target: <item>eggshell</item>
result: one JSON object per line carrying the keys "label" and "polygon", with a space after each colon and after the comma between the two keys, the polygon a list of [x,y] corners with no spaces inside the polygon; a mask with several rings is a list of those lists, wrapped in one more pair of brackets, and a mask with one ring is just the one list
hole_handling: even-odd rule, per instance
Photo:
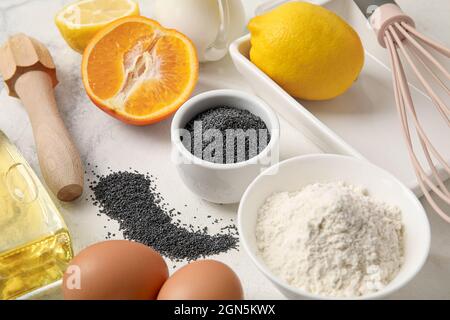
{"label": "eggshell", "polygon": [[142,244],[123,240],[115,240],[94,244],[83,250],[72,260],[63,278],[63,290],[64,298],[70,300],[137,300],[156,299],[161,287],[168,277],[168,269],[164,260],[156,251]]}
{"label": "eggshell", "polygon": [[242,286],[238,277],[231,268],[221,262],[210,260],[204,260],[191,263],[183,267],[173,274],[165,283],[161,289],[158,296],[158,300],[242,300],[244,297]]}

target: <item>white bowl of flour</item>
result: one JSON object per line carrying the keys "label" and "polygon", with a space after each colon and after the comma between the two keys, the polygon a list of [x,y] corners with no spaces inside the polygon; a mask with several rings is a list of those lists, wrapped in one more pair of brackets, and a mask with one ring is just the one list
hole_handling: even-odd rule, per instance
{"label": "white bowl of flour", "polygon": [[242,245],[258,268],[289,299],[375,299],[384,297],[403,287],[420,271],[428,256],[430,244],[430,227],[425,211],[415,195],[391,174],[363,160],[337,155],[308,155],[287,160],[265,171],[249,186],[241,201],[238,216],[239,231]]}

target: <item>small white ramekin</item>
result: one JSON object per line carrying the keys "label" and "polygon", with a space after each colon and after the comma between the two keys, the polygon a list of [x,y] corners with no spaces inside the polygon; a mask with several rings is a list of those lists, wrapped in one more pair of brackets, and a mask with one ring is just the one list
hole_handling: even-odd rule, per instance
{"label": "small white ramekin", "polygon": [[[276,115],[267,104],[255,96],[238,90],[215,90],[202,93],[190,99],[176,112],[171,126],[172,160],[176,166],[181,178],[187,187],[195,194],[201,198],[214,203],[227,204],[239,202],[248,185],[265,169],[278,162],[279,156],[279,138],[280,130],[279,121]],[[271,135],[271,140],[265,149],[256,156],[246,161],[233,164],[216,164],[198,158],[185,148],[180,138],[180,130],[185,128],[185,125],[197,115],[211,108],[219,106],[228,106],[246,110],[259,117],[266,123]]]}

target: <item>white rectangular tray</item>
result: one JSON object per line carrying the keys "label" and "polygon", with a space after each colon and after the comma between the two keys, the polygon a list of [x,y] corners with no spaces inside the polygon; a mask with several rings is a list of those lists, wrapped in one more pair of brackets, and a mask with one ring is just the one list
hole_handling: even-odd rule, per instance
{"label": "white rectangular tray", "polygon": [[[284,118],[316,144],[324,151],[363,157],[393,173],[418,195],[422,195],[409,159],[398,120],[392,86],[391,72],[387,66],[387,53],[378,44],[372,30],[368,26],[366,20],[352,1],[344,0],[330,1],[326,6],[338,14],[351,24],[360,35],[366,50],[365,65],[361,74],[351,89],[343,95],[333,100],[320,102],[298,101],[287,93],[249,60],[250,34],[235,41],[230,48],[231,56],[237,69],[247,80],[255,92],[265,100]],[[450,150],[448,146],[450,131],[437,112],[430,111],[432,104],[421,91],[413,86],[412,94],[423,123],[431,139],[447,161],[450,161]],[[448,177],[441,171],[444,179]]]}

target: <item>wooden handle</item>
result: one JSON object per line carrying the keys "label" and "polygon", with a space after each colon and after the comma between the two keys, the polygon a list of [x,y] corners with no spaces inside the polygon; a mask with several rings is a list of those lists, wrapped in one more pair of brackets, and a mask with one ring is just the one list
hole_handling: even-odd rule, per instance
{"label": "wooden handle", "polygon": [[61,118],[57,108],[51,77],[46,72],[40,71],[30,71],[20,76],[15,83],[15,90],[28,112],[34,134],[41,171],[48,186],[61,201],[73,201],[81,195],[83,190],[83,186],[84,172],[79,154]]}

